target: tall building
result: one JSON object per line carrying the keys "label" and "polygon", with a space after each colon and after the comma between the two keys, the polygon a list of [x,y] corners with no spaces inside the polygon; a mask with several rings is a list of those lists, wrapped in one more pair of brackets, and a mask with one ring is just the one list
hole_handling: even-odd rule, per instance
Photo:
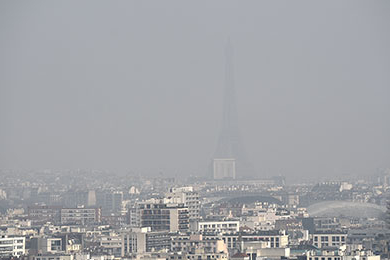
{"label": "tall building", "polygon": [[95,202],[97,207],[101,207],[103,216],[109,216],[113,214],[118,214],[120,213],[122,209],[123,193],[119,191],[109,191],[104,190],[96,192],[95,193]]}
{"label": "tall building", "polygon": [[185,207],[184,204],[167,204],[160,200],[156,200],[152,199],[147,201],[138,203],[136,204],[134,209],[129,209],[129,222],[130,226],[135,227],[150,227],[152,231],[156,231],[185,232],[189,230],[189,214],[188,207]]}
{"label": "tall building", "polygon": [[85,205],[88,205],[88,191],[82,190],[83,191],[77,190],[70,190],[64,194],[62,199],[63,201],[62,205],[65,207],[69,207],[72,208]]}
{"label": "tall building", "polygon": [[96,194],[95,190],[89,190],[88,193],[87,206],[90,207],[96,206]]}
{"label": "tall building", "polygon": [[253,169],[251,164],[247,161],[244,150],[244,146],[241,137],[238,124],[238,116],[236,106],[234,83],[233,51],[229,40],[226,50],[225,86],[224,101],[223,116],[222,125],[215,154],[214,155],[212,165],[214,179],[234,179],[238,177],[247,177],[253,175]]}
{"label": "tall building", "polygon": [[183,187],[171,188],[167,194],[166,195],[166,199],[168,203],[179,204],[183,204],[188,208],[190,221],[191,220],[196,220],[200,218],[200,208],[199,193],[195,191],[193,187],[189,186],[191,187]]}

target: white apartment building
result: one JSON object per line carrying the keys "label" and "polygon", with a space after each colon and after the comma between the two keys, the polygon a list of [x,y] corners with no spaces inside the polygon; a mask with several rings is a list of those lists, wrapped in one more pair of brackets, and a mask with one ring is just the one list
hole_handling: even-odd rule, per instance
{"label": "white apartment building", "polygon": [[[226,245],[227,245],[228,249],[237,248],[240,243],[244,243],[257,242],[263,245],[267,248],[284,248],[288,247],[289,241],[288,235],[286,235],[284,231],[279,231],[273,230],[271,231],[258,231],[251,233],[241,233],[239,232],[222,234],[222,238]],[[213,236],[218,236],[217,234]]]}
{"label": "white apartment building", "polygon": [[238,232],[240,228],[240,221],[236,220],[225,220],[223,221],[202,221],[198,222],[198,226],[197,230],[203,233],[227,233]]}
{"label": "white apartment building", "polygon": [[202,253],[228,253],[226,245],[221,238],[209,239],[203,239],[203,235],[197,234],[196,235],[172,237],[171,244],[171,251],[176,252],[187,253],[191,253],[191,254],[195,253],[198,249],[202,249]]}
{"label": "white apartment building", "polygon": [[29,256],[29,259],[34,260],[71,260],[78,259],[73,256],[75,255],[67,254],[38,254],[40,255],[35,255]]}
{"label": "white apartment building", "polygon": [[150,227],[146,227],[142,228],[133,228],[130,230],[126,231],[121,234],[121,255],[122,257],[126,256],[137,255],[143,254],[149,252],[157,251],[169,248],[171,239],[168,232],[160,231],[152,232]]}
{"label": "white apartment building", "polygon": [[109,254],[115,255],[116,256],[120,256],[121,254],[122,241],[122,237],[120,235],[113,232],[109,232],[111,233],[106,235],[101,235],[98,240],[100,245],[100,247],[104,253]]}
{"label": "white apartment building", "polygon": [[375,255],[372,251],[360,250],[353,250],[351,251],[347,249],[347,251],[344,245],[342,248],[344,250],[323,250],[319,252],[317,251],[310,251],[306,253],[306,260],[379,260],[381,259],[380,255]]}
{"label": "white apartment building", "polygon": [[13,256],[17,257],[21,256],[25,254],[25,237],[11,237],[4,236],[0,237],[0,258],[9,257]]}
{"label": "white apartment building", "polygon": [[346,244],[347,237],[346,233],[336,233],[331,232],[331,233],[326,232],[328,233],[323,232],[325,233],[316,233],[312,234],[312,244],[317,247],[319,248],[328,247],[338,247],[342,246]]}
{"label": "white apartment building", "polygon": [[199,193],[195,191],[193,187],[189,186],[190,187],[183,187],[171,188],[169,192],[166,195],[165,203],[182,204],[183,204],[188,208],[189,212],[189,216],[190,220],[195,220],[199,219],[200,215],[200,208]]}

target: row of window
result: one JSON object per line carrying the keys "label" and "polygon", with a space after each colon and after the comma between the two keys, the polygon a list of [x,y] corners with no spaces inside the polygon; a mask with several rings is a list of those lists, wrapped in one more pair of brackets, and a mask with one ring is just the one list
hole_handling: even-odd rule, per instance
{"label": "row of window", "polygon": [[14,240],[10,239],[12,240],[0,240],[0,245],[11,244],[15,244],[13,243],[18,244],[24,243],[23,242],[23,240],[22,239]]}
{"label": "row of window", "polygon": [[237,224],[204,224],[199,226],[202,228],[209,228],[224,227],[236,227],[239,225]]}
{"label": "row of window", "polygon": [[309,260],[341,260],[341,258],[339,257],[309,257]]}
{"label": "row of window", "polygon": [[[344,242],[345,240],[345,236],[332,236],[332,240],[333,242],[337,242],[341,241]],[[321,241],[329,241],[329,237],[327,236],[321,236]],[[314,241],[318,241],[319,236],[314,236]]]}
{"label": "row of window", "polygon": [[[227,258],[223,255],[207,255],[206,258],[207,260],[214,259],[223,259]],[[200,255],[196,256],[192,255],[193,256],[188,255],[187,258],[188,259],[202,259],[202,256]],[[170,259],[179,259],[186,258],[181,256],[174,257],[176,256],[171,256]]]}

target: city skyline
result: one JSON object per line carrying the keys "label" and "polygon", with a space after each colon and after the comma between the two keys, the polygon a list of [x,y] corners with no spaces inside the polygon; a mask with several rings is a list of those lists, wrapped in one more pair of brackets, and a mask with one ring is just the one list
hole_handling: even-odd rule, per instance
{"label": "city skyline", "polygon": [[328,260],[390,260],[390,47],[390,1],[340,0],[319,1],[303,0],[286,1],[228,0],[203,1],[159,0],[142,1],[70,0],[2,0],[0,7],[0,260]]}

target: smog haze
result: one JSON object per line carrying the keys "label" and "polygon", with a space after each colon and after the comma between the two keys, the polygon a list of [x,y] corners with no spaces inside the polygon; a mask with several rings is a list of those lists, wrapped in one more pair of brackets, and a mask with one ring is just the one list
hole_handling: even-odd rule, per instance
{"label": "smog haze", "polygon": [[390,1],[220,1],[1,1],[0,7],[0,168],[4,170],[73,169],[90,169],[151,175],[163,174],[167,176],[205,176],[216,148],[222,122],[225,81],[226,45],[229,38],[234,50],[234,84],[239,126],[246,152],[259,178],[280,175],[290,178],[303,177],[366,175],[389,166],[390,156],[390,9]]}

